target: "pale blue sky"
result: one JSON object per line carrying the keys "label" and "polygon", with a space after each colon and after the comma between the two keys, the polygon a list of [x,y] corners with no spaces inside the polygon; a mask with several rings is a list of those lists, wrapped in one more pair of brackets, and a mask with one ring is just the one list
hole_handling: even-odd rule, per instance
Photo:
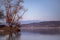
{"label": "pale blue sky", "polygon": [[[52,20],[50,21],[57,20],[55,21],[60,21],[60,0],[24,0],[23,6],[24,4],[25,9],[29,9],[28,10],[23,16],[23,20],[37,20],[48,21]],[[0,1],[1,1],[2,0],[0,0]]]}
{"label": "pale blue sky", "polygon": [[28,9],[28,11],[24,14],[23,19],[24,20],[38,20],[47,21],[45,20],[49,21],[51,20],[51,21],[55,20],[58,21],[59,20],[60,22],[60,0],[24,0],[24,3],[23,4],[26,9]]}

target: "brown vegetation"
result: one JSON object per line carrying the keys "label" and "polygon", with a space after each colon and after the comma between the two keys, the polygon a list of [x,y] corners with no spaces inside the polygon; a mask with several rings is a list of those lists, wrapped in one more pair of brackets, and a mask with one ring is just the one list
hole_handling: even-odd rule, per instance
{"label": "brown vegetation", "polygon": [[[20,26],[21,28],[20,24],[17,23],[20,21],[21,21],[23,15],[26,11],[21,4],[22,2],[23,4],[23,0],[5,0],[1,2],[0,3],[2,5],[4,5],[4,9],[5,7],[4,11],[6,15],[5,17],[6,21],[6,23],[7,25],[2,28],[0,28],[0,30],[7,30],[8,31],[9,29],[10,33],[12,31],[16,32],[16,30],[19,30]],[[21,11],[19,12],[23,11],[22,15],[18,15],[22,13],[18,13],[19,11]],[[16,3],[12,4],[11,3],[12,1],[16,1]]]}

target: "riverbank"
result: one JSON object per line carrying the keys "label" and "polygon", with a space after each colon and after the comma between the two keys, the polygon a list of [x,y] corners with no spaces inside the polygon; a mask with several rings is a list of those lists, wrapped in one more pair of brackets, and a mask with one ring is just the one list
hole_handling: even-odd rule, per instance
{"label": "riverbank", "polygon": [[60,34],[60,27],[21,27],[21,30],[24,31],[36,33],[45,34]]}

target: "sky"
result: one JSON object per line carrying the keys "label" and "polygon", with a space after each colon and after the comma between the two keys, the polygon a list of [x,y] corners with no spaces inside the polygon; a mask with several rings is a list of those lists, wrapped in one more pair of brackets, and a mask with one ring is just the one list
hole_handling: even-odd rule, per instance
{"label": "sky", "polygon": [[[26,12],[23,16],[23,19],[21,20],[34,20],[47,21],[60,21],[60,0],[22,0],[25,2],[23,3],[22,3],[24,7],[27,11]],[[2,0],[0,0],[0,1],[1,1]]]}
{"label": "sky", "polygon": [[23,20],[35,20],[48,21],[60,21],[60,0],[24,0],[24,3],[23,4],[25,9],[29,9],[27,11],[23,16]]}

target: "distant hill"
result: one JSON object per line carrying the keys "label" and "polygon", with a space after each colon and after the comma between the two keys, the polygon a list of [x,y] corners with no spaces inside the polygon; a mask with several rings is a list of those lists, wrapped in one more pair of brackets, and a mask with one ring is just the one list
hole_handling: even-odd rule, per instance
{"label": "distant hill", "polygon": [[28,24],[24,24],[21,26],[29,26],[40,27],[60,27],[60,21],[44,21],[42,22],[33,22]]}
{"label": "distant hill", "polygon": [[[24,31],[31,32],[43,34],[60,34],[60,21],[43,21],[41,22],[34,22],[27,24],[22,24],[22,28],[21,26],[22,31],[23,31],[26,32]],[[27,21],[26,20],[26,22],[27,22]]]}
{"label": "distant hill", "polygon": [[42,22],[38,20],[29,20],[27,21],[21,21],[21,24],[26,24],[35,23]]}

